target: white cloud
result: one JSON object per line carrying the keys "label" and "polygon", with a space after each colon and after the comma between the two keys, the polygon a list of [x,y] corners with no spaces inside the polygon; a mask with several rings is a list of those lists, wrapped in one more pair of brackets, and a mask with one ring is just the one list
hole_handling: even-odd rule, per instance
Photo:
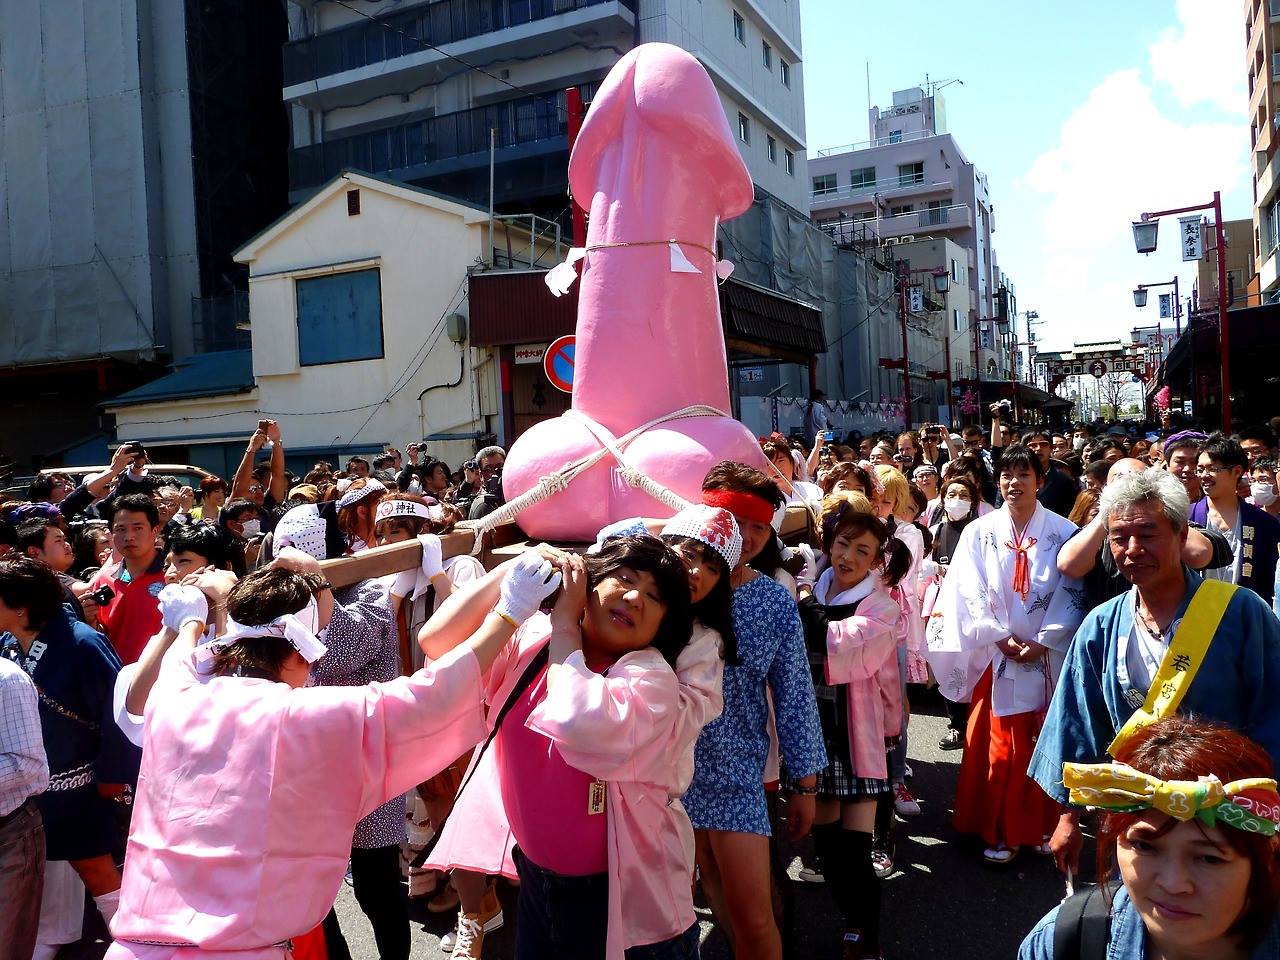
{"label": "white cloud", "polygon": [[1178,26],[1165,29],[1150,49],[1150,66],[1155,81],[1168,87],[1184,108],[1207,102],[1230,114],[1247,115],[1247,92],[1245,82],[1244,18],[1242,6],[1237,0],[1177,0]]}
{"label": "white cloud", "polygon": [[[1131,305],[1133,285],[1167,280],[1180,273],[1183,297],[1190,296],[1195,264],[1182,264],[1174,237],[1177,219],[1162,220],[1160,248],[1147,259],[1134,253],[1130,223],[1143,211],[1185,206],[1210,200],[1215,189],[1223,191],[1227,219],[1249,215],[1249,149],[1244,88],[1236,80],[1245,51],[1239,6],[1216,0],[1179,0],[1177,26],[1164,31],[1149,49],[1149,74],[1138,68],[1120,70],[1104,78],[1062,125],[1057,144],[1040,154],[1014,189],[1014,216],[1001,211],[1000,258],[1017,284],[1021,307],[1038,310],[1047,323],[1038,336],[1044,349],[1068,348],[1072,343],[1112,339],[1126,335],[1130,327],[1158,322],[1155,307],[1139,312]],[[1183,109],[1202,105],[1194,120],[1184,119],[1180,111],[1161,109],[1170,100]]]}

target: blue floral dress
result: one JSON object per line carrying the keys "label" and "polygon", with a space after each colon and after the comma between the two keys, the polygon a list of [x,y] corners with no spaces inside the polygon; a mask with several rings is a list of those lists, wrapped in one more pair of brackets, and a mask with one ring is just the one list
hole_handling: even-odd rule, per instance
{"label": "blue floral dress", "polygon": [[724,707],[721,716],[704,728],[696,744],[694,780],[682,801],[695,828],[771,835],[763,785],[764,768],[769,749],[766,684],[772,693],[781,753],[789,776],[796,778],[818,773],[828,764],[797,605],[785,587],[763,574],[734,590],[732,612],[740,664],[725,666],[723,683]]}

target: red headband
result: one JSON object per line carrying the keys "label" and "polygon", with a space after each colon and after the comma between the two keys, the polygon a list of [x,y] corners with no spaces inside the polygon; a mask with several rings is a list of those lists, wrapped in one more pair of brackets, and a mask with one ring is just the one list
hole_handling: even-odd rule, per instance
{"label": "red headband", "polygon": [[704,490],[702,494],[703,503],[709,506],[723,508],[735,516],[760,523],[771,524],[775,512],[773,507],[763,498],[751,493],[722,490]]}

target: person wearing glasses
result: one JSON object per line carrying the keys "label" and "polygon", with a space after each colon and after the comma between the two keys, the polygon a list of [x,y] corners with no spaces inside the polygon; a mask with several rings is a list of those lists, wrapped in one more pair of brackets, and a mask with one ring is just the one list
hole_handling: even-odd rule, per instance
{"label": "person wearing glasses", "polygon": [[476,462],[480,473],[481,490],[472,503],[469,514],[469,519],[474,520],[479,519],[490,513],[506,501],[502,493],[501,474],[506,454],[503,448],[495,445],[483,448],[476,454]]}
{"label": "person wearing glasses", "polygon": [[1190,521],[1220,530],[1232,546],[1233,560],[1229,565],[1204,571],[1207,577],[1250,588],[1270,604],[1274,596],[1274,583],[1280,539],[1280,522],[1261,508],[1249,503],[1238,495],[1237,486],[1241,477],[1248,468],[1248,455],[1237,441],[1215,433],[1200,447],[1195,473],[1205,497],[1191,505],[1189,516]]}

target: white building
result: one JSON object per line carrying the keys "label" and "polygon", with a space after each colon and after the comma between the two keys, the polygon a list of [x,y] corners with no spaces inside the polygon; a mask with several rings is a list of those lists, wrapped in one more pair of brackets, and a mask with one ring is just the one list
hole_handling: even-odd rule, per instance
{"label": "white building", "polygon": [[[230,477],[259,418],[279,420],[290,468],[301,475],[318,458],[345,462],[346,457],[430,438],[429,451],[456,468],[489,432],[501,433],[497,375],[490,350],[468,347],[466,291],[470,271],[486,251],[488,211],[417,189],[354,173],[338,177],[240,249],[235,256],[249,267],[252,350],[204,355],[168,376],[112,400],[119,440],[144,440],[154,459],[190,462]],[[530,243],[513,232],[513,244]]]}
{"label": "white building", "polygon": [[559,221],[566,211],[568,114],[564,91],[576,85],[587,103],[612,65],[638,42],[663,41],[682,46],[700,59],[714,80],[755,183],[802,213],[807,209],[799,0],[700,0],[676,4],[667,0],[530,0],[478,4],[470,0],[384,0],[353,5],[317,0],[290,5],[290,41],[285,48],[283,97],[291,114],[291,188],[295,200],[346,168],[362,169],[480,203],[488,204],[490,129],[495,131],[494,197],[500,211],[537,214]]}
{"label": "white building", "polygon": [[872,140],[818,151],[809,161],[810,213],[815,223],[839,243],[859,238],[897,243],[930,238],[947,238],[966,251],[964,264],[970,300],[962,321],[970,342],[967,350],[952,359],[964,362],[966,378],[1008,369],[993,320],[999,309],[1000,278],[993,245],[994,217],[987,177],[969,161],[945,126],[945,112],[940,94],[929,97],[918,87],[893,94],[893,106],[884,110],[873,106],[868,119]]}

